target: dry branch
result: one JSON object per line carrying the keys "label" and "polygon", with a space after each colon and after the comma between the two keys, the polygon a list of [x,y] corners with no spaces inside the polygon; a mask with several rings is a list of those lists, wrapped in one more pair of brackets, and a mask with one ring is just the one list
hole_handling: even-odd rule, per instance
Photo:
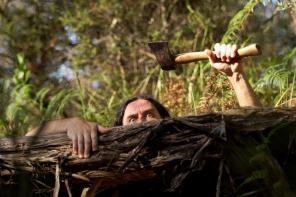
{"label": "dry branch", "polygon": [[[241,109],[227,112],[223,114],[215,113],[162,120],[134,126],[113,128],[112,132],[99,136],[99,149],[88,159],[79,159],[71,154],[71,143],[65,133],[60,133],[46,136],[11,138],[4,138],[0,140],[1,192],[5,194],[11,192],[12,188],[19,187],[21,179],[31,179],[30,192],[40,193],[45,192],[53,193],[54,182],[61,187],[60,183],[65,182],[65,194],[72,195],[70,189],[75,191],[84,187],[91,187],[99,192],[112,188],[119,187],[131,182],[144,182],[148,180],[155,180],[164,179],[162,189],[166,192],[178,192],[184,195],[189,191],[196,189],[187,187],[188,180],[196,180],[198,184],[207,184],[206,186],[198,185],[197,192],[203,192],[202,186],[206,189],[212,189],[210,195],[236,195],[251,191],[260,196],[286,196],[291,195],[292,190],[295,183],[291,182],[284,167],[295,160],[296,109]],[[284,148],[286,157],[275,160],[271,153],[273,143],[280,148],[277,136],[289,136],[279,142]],[[206,179],[214,180],[199,180],[204,174],[209,175]],[[276,157],[279,150],[274,150]],[[54,178],[58,175],[59,179]]]}

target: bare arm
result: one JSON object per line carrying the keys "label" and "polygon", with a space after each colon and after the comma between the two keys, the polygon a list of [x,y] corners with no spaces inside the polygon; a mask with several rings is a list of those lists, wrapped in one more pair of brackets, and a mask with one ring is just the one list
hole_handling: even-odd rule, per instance
{"label": "bare arm", "polygon": [[232,45],[218,44],[218,42],[215,46],[215,51],[207,50],[205,51],[207,54],[212,65],[212,67],[226,74],[230,82],[238,100],[240,107],[260,107],[262,106],[259,100],[258,100],[243,71],[240,59],[238,57],[237,51],[238,47],[236,45]]}
{"label": "bare arm", "polygon": [[25,136],[30,136],[48,134],[52,133],[67,132],[67,134],[72,141],[73,147],[73,153],[79,155],[79,158],[88,158],[90,154],[91,150],[96,151],[98,147],[97,140],[98,142],[98,134],[108,133],[109,129],[102,127],[96,123],[92,122],[89,122],[77,117],[72,118],[61,119],[50,121],[45,123],[41,126],[30,131]]}
{"label": "bare arm", "polygon": [[260,107],[262,106],[260,102],[257,98],[252,88],[248,82],[248,81],[244,73],[243,72],[238,75],[238,79],[233,77],[228,77],[229,80],[235,93],[238,100],[240,106],[243,107]]}
{"label": "bare arm", "polygon": [[47,122],[38,127],[35,128],[26,133],[26,136],[31,136],[47,134],[54,133],[67,132],[67,126],[72,120],[72,118],[67,118],[69,119],[59,119]]}

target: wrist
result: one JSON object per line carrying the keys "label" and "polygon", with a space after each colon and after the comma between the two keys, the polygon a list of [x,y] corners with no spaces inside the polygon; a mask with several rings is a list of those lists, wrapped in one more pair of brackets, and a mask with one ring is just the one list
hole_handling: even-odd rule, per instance
{"label": "wrist", "polygon": [[227,76],[228,79],[233,86],[234,86],[242,82],[242,81],[246,81],[246,77],[245,73],[241,72],[235,72],[237,73],[233,73],[231,76]]}

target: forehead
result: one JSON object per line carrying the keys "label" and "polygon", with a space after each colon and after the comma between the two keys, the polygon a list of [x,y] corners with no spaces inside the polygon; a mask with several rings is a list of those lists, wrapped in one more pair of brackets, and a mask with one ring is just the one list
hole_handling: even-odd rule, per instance
{"label": "forehead", "polygon": [[125,113],[134,113],[140,111],[138,110],[143,111],[153,109],[157,111],[157,110],[153,104],[149,101],[144,99],[138,99],[128,104],[125,110]]}

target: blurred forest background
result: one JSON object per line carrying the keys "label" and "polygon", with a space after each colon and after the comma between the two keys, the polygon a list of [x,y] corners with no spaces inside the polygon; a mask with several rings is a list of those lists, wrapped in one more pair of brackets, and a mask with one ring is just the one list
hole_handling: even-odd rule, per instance
{"label": "blurred forest background", "polygon": [[129,97],[136,94],[151,94],[165,104],[174,116],[191,115],[203,112],[224,110],[238,106],[234,95],[225,77],[212,71],[208,62],[191,63],[175,71],[167,72],[161,70],[147,46],[148,41],[168,40],[171,48],[178,52],[196,51],[212,48],[215,43],[236,43],[242,46],[252,43],[261,44],[263,54],[258,57],[244,59],[244,67],[250,82],[264,106],[273,107],[296,107],[296,36],[296,0],[276,0],[186,0],[91,0],[87,1],[71,0],[0,0],[0,9],[0,136],[10,136],[23,135],[28,129],[48,120],[65,117],[79,116],[89,120],[98,122],[105,126],[111,126],[118,106]]}

